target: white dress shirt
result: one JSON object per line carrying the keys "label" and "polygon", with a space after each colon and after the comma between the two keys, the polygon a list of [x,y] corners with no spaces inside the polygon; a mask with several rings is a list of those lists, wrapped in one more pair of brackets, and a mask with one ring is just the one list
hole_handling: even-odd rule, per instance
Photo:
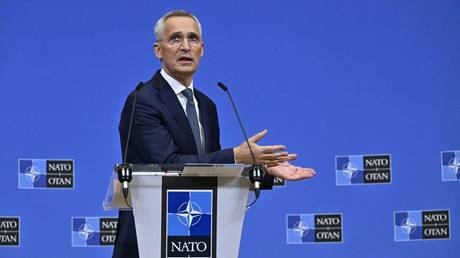
{"label": "white dress shirt", "polygon": [[163,77],[168,83],[171,87],[175,93],[186,115],[186,111],[187,99],[181,92],[187,88],[191,89],[193,93],[193,100],[194,102],[198,120],[201,142],[200,144],[203,146],[203,150],[205,150],[204,145],[204,130],[201,123],[200,119],[200,115],[198,103],[194,94],[193,81],[193,79],[191,83],[188,87],[185,86],[172,77],[163,69],[160,72]]}

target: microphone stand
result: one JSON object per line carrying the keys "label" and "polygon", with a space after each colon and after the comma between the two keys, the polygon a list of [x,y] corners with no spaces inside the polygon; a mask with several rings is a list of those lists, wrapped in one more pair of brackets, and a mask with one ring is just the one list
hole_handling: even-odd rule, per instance
{"label": "microphone stand", "polygon": [[123,196],[128,207],[132,209],[127,200],[129,193],[129,184],[132,180],[132,164],[126,163],[128,149],[133,122],[135,108],[137,97],[137,93],[141,88],[143,86],[143,82],[140,82],[136,87],[134,93],[133,91],[134,97],[128,130],[128,133],[125,148],[123,155],[123,163],[116,166],[116,170],[118,174],[118,179],[122,184],[122,188]]}
{"label": "microphone stand", "polygon": [[251,155],[252,161],[252,165],[249,169],[249,178],[254,187],[254,191],[255,193],[256,199],[251,205],[259,198],[260,194],[260,188],[262,179],[266,172],[266,170],[264,166],[257,164],[255,164],[255,159],[254,154],[248,140],[248,138],[245,131],[240,118],[232,97],[229,91],[227,86],[223,83],[218,81],[217,85],[228,94],[230,100],[234,111],[237,117],[240,127],[245,138],[246,143],[248,146]]}

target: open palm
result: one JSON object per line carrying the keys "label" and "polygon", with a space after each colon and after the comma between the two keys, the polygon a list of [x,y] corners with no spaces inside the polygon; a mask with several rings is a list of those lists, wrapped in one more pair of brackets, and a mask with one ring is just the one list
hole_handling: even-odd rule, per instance
{"label": "open palm", "polygon": [[285,180],[294,181],[306,179],[313,177],[316,173],[313,168],[306,168],[295,166],[286,161],[287,162],[280,163],[276,166],[268,167],[268,171],[271,175]]}

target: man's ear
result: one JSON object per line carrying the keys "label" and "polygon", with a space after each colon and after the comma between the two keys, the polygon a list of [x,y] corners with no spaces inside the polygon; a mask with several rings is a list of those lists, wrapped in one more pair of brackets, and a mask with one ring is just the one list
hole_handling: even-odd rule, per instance
{"label": "man's ear", "polygon": [[201,57],[204,55],[204,42],[200,43],[202,44]]}
{"label": "man's ear", "polygon": [[153,45],[153,47],[154,53],[157,58],[162,59],[162,55],[160,46],[159,46],[158,42],[155,42]]}

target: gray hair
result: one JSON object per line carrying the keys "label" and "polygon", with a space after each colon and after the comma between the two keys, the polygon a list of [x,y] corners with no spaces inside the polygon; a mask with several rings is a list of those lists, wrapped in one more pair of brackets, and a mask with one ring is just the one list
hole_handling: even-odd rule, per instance
{"label": "gray hair", "polygon": [[165,14],[157,21],[155,25],[154,30],[155,37],[157,41],[162,38],[164,31],[164,24],[166,20],[172,17],[188,17],[194,20],[197,24],[200,36],[202,35],[202,32],[201,25],[198,19],[192,14],[184,10],[172,10],[174,11],[170,11]]}

